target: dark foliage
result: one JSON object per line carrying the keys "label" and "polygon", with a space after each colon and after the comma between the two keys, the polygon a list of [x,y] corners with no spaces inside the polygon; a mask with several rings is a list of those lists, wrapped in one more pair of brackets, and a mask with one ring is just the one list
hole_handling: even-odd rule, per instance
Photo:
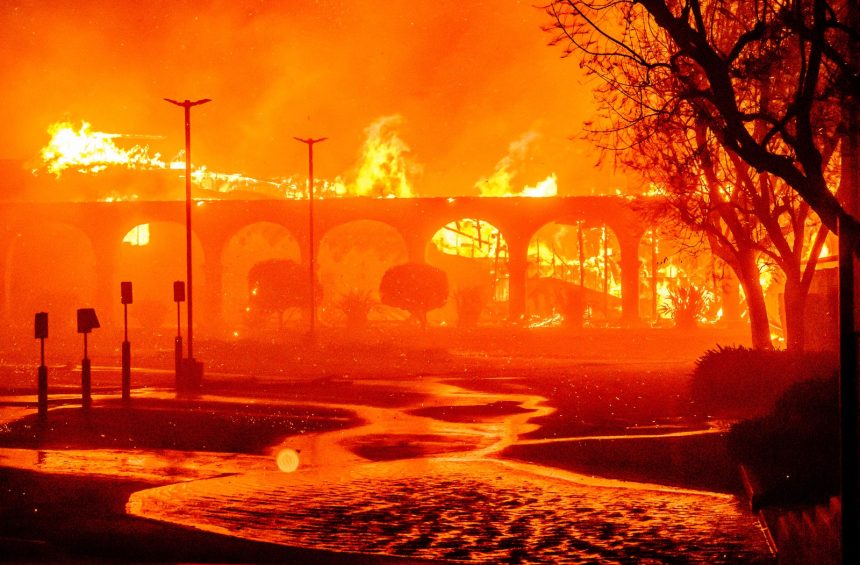
{"label": "dark foliage", "polygon": [[689,285],[669,292],[667,301],[661,304],[658,308],[661,313],[668,316],[674,320],[676,327],[683,329],[692,329],[696,328],[698,319],[706,312],[709,304],[702,289],[693,285]]}
{"label": "dark foliage", "polygon": [[772,409],[777,400],[791,385],[810,378],[822,378],[830,376],[837,369],[837,361],[832,354],[790,352],[778,350],[755,350],[743,347],[718,347],[709,350],[697,360],[691,383],[691,396],[698,409],[709,416],[730,417],[750,417],[763,415]]}
{"label": "dark foliage", "polygon": [[762,485],[761,505],[810,504],[824,502],[839,493],[839,406],[837,381],[835,377],[805,380],[794,384],[779,398],[773,411],[765,416],[741,422],[733,426],[729,435],[729,447],[734,456],[751,470]]}
{"label": "dark foliage", "polygon": [[783,4],[687,0],[552,0],[545,7],[552,21],[546,28],[552,35],[551,43],[564,45],[564,54],[578,53],[581,66],[604,83],[594,91],[606,120],[593,129],[604,146],[619,151],[638,149],[668,124],[681,125],[690,135],[698,125],[710,129],[730,158],[738,158],[758,172],[780,178],[805,200],[829,229],[848,236],[855,253],[860,253],[860,223],[834,194],[828,178],[827,156],[841,131],[856,131],[858,72],[855,54],[860,38],[851,20],[853,3],[842,0],[801,0]]}
{"label": "dark foliage", "polygon": [[400,308],[409,312],[421,322],[422,326],[426,326],[426,314],[430,310],[444,306],[448,296],[448,281],[445,272],[435,267],[426,264],[414,263],[408,263],[393,267],[384,273],[380,286],[380,297],[383,304]]}
{"label": "dark foliage", "polygon": [[336,305],[345,315],[347,329],[351,331],[356,331],[366,328],[368,321],[368,317],[375,304],[373,298],[369,292],[363,292],[355,290],[343,295]]}
{"label": "dark foliage", "polygon": [[[277,314],[279,322],[284,311],[293,307],[303,308],[307,306],[309,291],[308,273],[307,268],[291,260],[273,259],[254,264],[248,275],[248,302],[252,319],[259,319],[273,314]],[[318,306],[322,298],[322,288],[318,281],[315,281],[315,302]]]}

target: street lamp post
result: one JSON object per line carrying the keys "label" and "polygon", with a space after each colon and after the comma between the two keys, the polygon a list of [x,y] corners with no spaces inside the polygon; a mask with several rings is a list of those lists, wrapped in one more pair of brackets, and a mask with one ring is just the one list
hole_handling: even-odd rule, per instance
{"label": "street lamp post", "polygon": [[187,322],[188,339],[187,344],[188,358],[186,367],[190,374],[185,374],[191,384],[199,384],[194,382],[199,375],[191,372],[196,370],[193,353],[193,311],[192,258],[192,225],[191,214],[192,206],[191,183],[191,126],[190,111],[192,107],[204,104],[211,101],[210,99],[203,99],[195,101],[185,100],[180,102],[175,100],[165,98],[164,100],[172,104],[182,107],[184,111],[185,135],[185,184],[186,242]]}
{"label": "street lamp post", "polygon": [[309,309],[310,313],[309,326],[309,335],[312,339],[315,334],[315,262],[314,235],[314,183],[313,160],[313,145],[326,140],[326,137],[314,139],[312,138],[303,139],[298,137],[293,137],[298,141],[304,143],[308,146],[309,175],[308,186],[309,211],[308,240],[308,250],[309,264],[308,268],[309,286]]}

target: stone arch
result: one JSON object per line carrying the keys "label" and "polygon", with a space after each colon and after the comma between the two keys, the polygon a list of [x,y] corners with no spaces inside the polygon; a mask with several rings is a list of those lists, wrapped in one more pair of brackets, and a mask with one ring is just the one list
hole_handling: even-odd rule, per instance
{"label": "stone arch", "polygon": [[[323,289],[322,307],[320,317],[323,322],[340,325],[346,318],[340,305],[345,297],[364,296],[378,303],[380,282],[385,271],[396,265],[406,263],[409,259],[407,243],[399,230],[386,222],[362,219],[340,223],[326,230],[319,241],[317,257],[317,273]],[[376,309],[370,313],[370,318],[385,317],[385,309]]]}
{"label": "stone arch", "polygon": [[[129,308],[129,327],[144,329],[145,333],[172,338],[173,333],[165,330],[175,326],[175,304],[173,300],[173,281],[186,280],[186,233],[184,224],[176,221],[162,221],[158,220],[130,226],[122,240],[118,253],[113,286],[119,289],[119,281],[132,281],[134,293],[134,302]],[[202,291],[206,285],[204,248],[197,234],[192,232],[193,289],[195,322],[195,332],[202,318],[197,315],[204,304]],[[183,305],[182,325],[184,334],[185,317]],[[114,307],[119,308],[118,298]]]}
{"label": "stone arch", "polygon": [[222,255],[222,308],[225,322],[230,333],[235,337],[243,335],[245,323],[245,313],[248,306],[248,274],[255,264],[266,260],[277,259],[291,260],[300,264],[302,255],[299,243],[290,230],[280,224],[267,221],[262,221],[247,225],[235,232],[226,242]]}
{"label": "stone arch", "polygon": [[499,228],[483,219],[473,218],[458,218],[441,225],[426,244],[425,261],[445,271],[449,281],[449,300],[444,308],[431,313],[430,320],[439,323],[468,326],[481,322],[499,322],[508,316],[509,292],[509,247],[505,236]]}
{"label": "stone arch", "polygon": [[98,298],[97,259],[92,240],[84,231],[73,225],[61,222],[41,222],[37,225],[19,229],[13,238],[5,257],[5,275],[4,286],[9,318],[12,325],[24,327],[32,325],[34,312],[45,311],[49,313],[50,335],[72,337],[76,330],[76,309],[82,307],[95,307]]}
{"label": "stone arch", "polygon": [[[622,278],[621,243],[612,225],[600,218],[569,216],[555,221],[548,222],[535,231],[529,243],[528,256],[527,310],[530,315],[539,319],[538,323],[560,323],[566,317],[562,310],[570,306],[574,299],[582,301],[586,319],[594,323],[611,322],[621,317]],[[578,320],[568,322],[578,326]],[[568,318],[574,315],[572,311],[567,313]]]}

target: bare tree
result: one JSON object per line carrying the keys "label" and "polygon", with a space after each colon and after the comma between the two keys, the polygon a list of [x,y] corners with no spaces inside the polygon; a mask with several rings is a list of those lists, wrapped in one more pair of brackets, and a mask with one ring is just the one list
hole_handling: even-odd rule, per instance
{"label": "bare tree", "polygon": [[[554,22],[546,28],[554,34],[553,43],[565,43],[565,53],[581,53],[581,64],[604,82],[598,93],[616,134],[610,146],[615,149],[633,148],[641,139],[642,125],[657,124],[668,115],[681,115],[706,126],[726,149],[758,173],[768,173],[796,191],[829,229],[849,239],[852,249],[860,256],[860,222],[849,214],[827,179],[827,158],[838,133],[846,131],[850,113],[840,111],[845,98],[856,100],[858,93],[858,70],[848,54],[858,48],[858,35],[847,23],[853,0],[757,0],[751,3],[728,0],[555,0],[545,7]],[[637,124],[638,134],[629,129]]]}
{"label": "bare tree", "polygon": [[810,206],[780,180],[766,173],[758,173],[733,154],[725,150],[701,123],[692,140],[681,139],[678,130],[668,139],[664,130],[655,135],[637,152],[632,152],[622,159],[629,166],[648,171],[660,184],[655,212],[664,219],[669,218],[706,235],[712,252],[732,267],[744,289],[750,319],[753,345],[758,348],[771,347],[768,317],[760,277],[762,269],[774,269],[784,283],[785,327],[788,349],[802,350],[804,343],[804,309],[817,261],[829,231],[811,211]]}
{"label": "bare tree", "polygon": [[[666,188],[665,199],[679,221],[706,234],[713,251],[732,267],[744,288],[750,317],[753,343],[756,347],[770,347],[769,323],[759,276],[763,261],[781,269],[785,282],[786,330],[790,349],[803,348],[803,312],[816,260],[828,231],[810,211],[812,203],[795,197],[787,180],[771,172],[750,165],[736,143],[743,137],[756,143],[775,160],[797,157],[798,135],[810,133],[819,169],[806,176],[824,181],[828,197],[835,200],[829,188],[838,185],[838,178],[828,166],[838,141],[840,118],[838,83],[807,93],[796,82],[807,67],[807,41],[791,42],[790,37],[803,10],[794,3],[790,9],[777,4],[716,1],[663,5],[672,15],[673,29],[665,28],[666,16],[652,3],[621,2],[597,4],[579,1],[558,1],[546,7],[554,18],[555,41],[568,41],[567,54],[578,48],[584,52],[583,64],[605,81],[596,93],[604,108],[604,122],[591,130],[591,137],[608,149],[634,149],[617,153],[622,164],[646,172]],[[721,111],[727,107],[717,99],[728,93],[743,118],[735,124],[744,130],[736,136]],[[719,65],[701,54],[709,50],[721,60],[732,90],[716,88],[714,73],[705,68]],[[694,44],[675,39],[682,24],[700,32]],[[815,107],[801,112],[792,109],[803,95],[811,94]],[[819,62],[838,82],[840,67]],[[814,116],[821,127],[806,131],[803,124]],[[841,46],[839,37],[826,40]],[[809,162],[797,159],[796,167]]]}

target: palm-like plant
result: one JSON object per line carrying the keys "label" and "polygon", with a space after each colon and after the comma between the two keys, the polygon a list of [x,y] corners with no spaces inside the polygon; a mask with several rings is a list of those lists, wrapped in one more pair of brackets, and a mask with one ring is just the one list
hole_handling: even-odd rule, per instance
{"label": "palm-like plant", "polygon": [[336,305],[345,315],[347,328],[351,330],[363,329],[367,324],[368,315],[375,304],[375,301],[370,292],[354,290],[342,296]]}
{"label": "palm-like plant", "polygon": [[665,300],[659,306],[659,312],[675,321],[676,327],[687,329],[696,327],[697,322],[704,314],[710,304],[710,299],[704,289],[691,284],[688,286],[669,291]]}

